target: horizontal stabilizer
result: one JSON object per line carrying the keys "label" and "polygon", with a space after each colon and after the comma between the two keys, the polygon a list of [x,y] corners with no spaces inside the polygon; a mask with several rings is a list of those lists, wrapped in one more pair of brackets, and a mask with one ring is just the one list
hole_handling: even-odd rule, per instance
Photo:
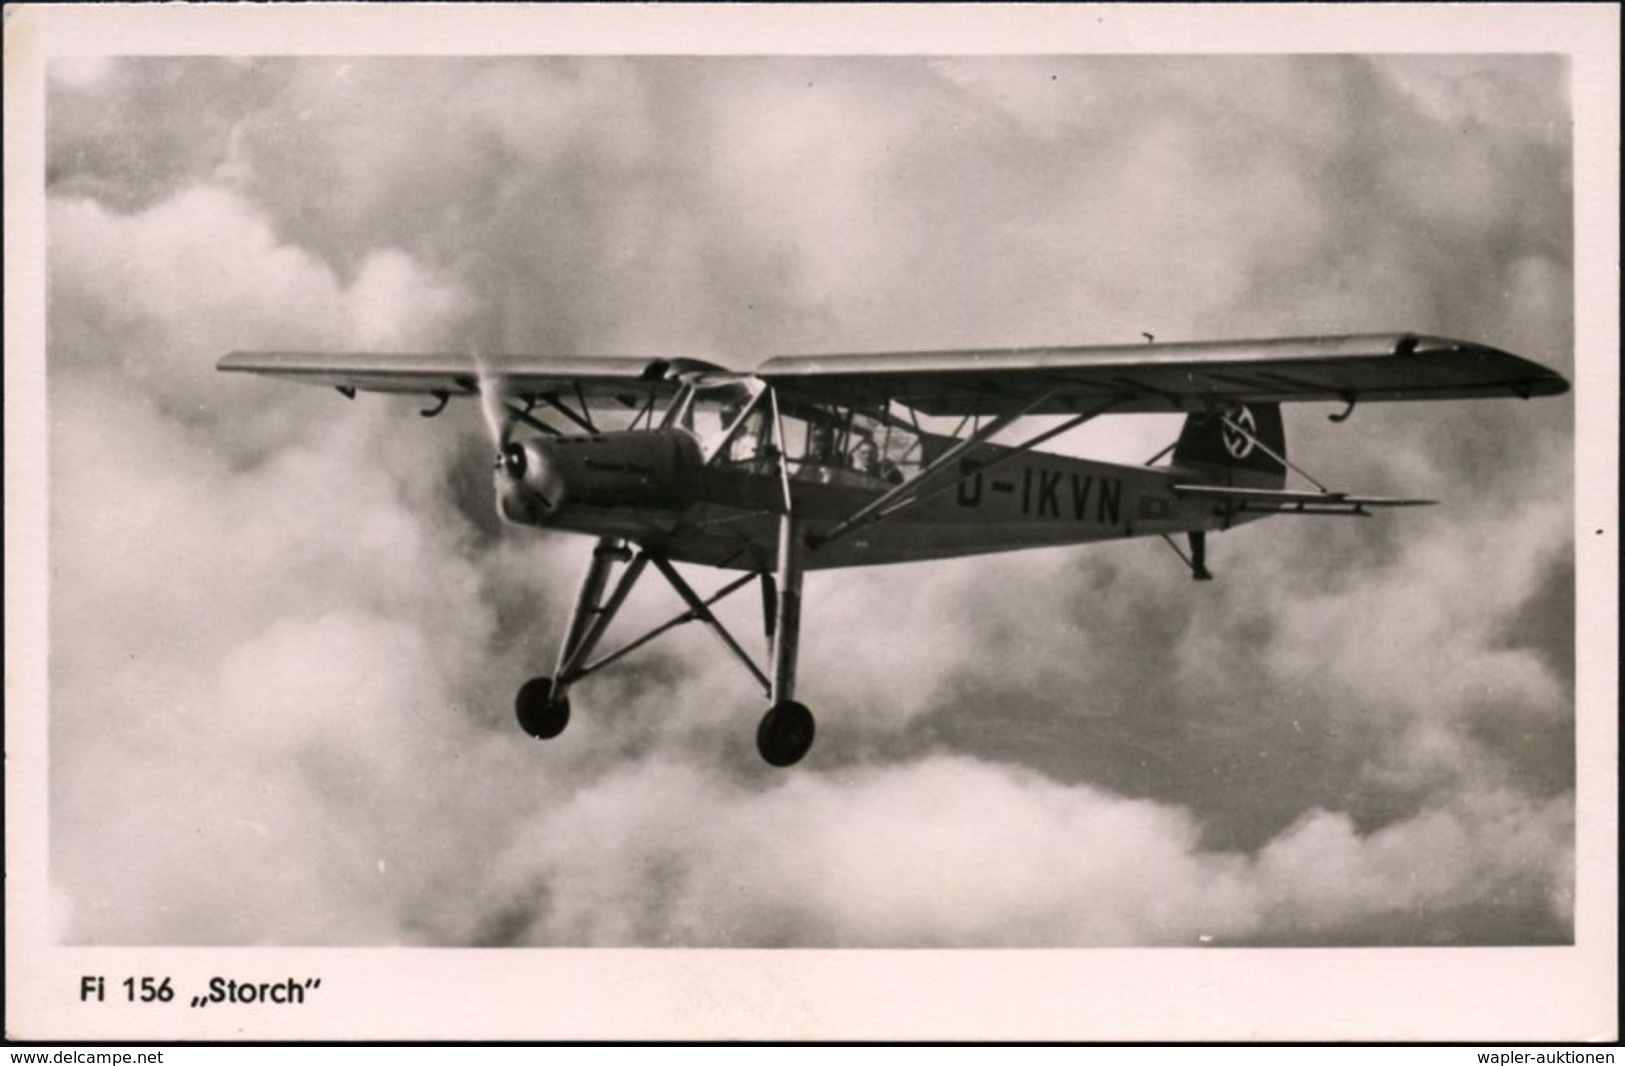
{"label": "horizontal stabilizer", "polygon": [[1173,486],[1172,491],[1181,498],[1210,500],[1231,505],[1228,510],[1280,514],[1364,514],[1366,508],[1433,505],[1437,501],[1422,499],[1365,496],[1336,492],[1323,492],[1253,489],[1208,485],[1183,484]]}

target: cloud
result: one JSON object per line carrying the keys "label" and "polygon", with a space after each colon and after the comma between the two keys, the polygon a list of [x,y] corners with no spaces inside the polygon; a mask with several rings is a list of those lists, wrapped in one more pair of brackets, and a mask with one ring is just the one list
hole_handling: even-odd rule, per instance
{"label": "cloud", "polygon": [[547,812],[515,839],[495,866],[494,895],[479,910],[502,916],[486,933],[531,944],[774,946],[979,946],[1146,945],[1288,941],[1375,916],[1445,915],[1480,900],[1535,899],[1554,889],[1536,872],[1551,859],[1545,840],[1567,829],[1565,803],[1530,805],[1498,795],[1476,801],[1483,809],[1437,809],[1362,835],[1345,815],[1313,810],[1256,855],[1203,850],[1190,812],[961,757],[940,756],[835,775],[800,775],[760,793],[728,785],[701,769],[658,760],[624,767]]}
{"label": "cloud", "polygon": [[[1443,507],[1358,522],[1276,520],[1213,538],[1214,585],[1197,585],[1157,541],[809,576],[800,689],[821,719],[814,756],[790,775],[761,768],[750,745],[761,702],[742,671],[691,625],[575,690],[570,731],[542,746],[513,729],[512,689],[550,665],[587,542],[497,526],[486,481],[489,445],[471,407],[419,420],[416,400],[338,395],[216,374],[215,358],[233,348],[683,352],[750,365],[770,351],[1034,343],[1401,328],[1471,336],[1570,367],[1568,143],[1561,63],[1533,57],[1437,66],[1395,60],[128,60],[53,84],[50,136],[51,793],[53,897],[70,943],[278,943],[854,945],[1549,942],[1572,936],[1573,788],[1571,409],[1566,401],[1361,408],[1347,427],[1289,412],[1293,456],[1341,488],[1442,497]],[[1138,463],[1178,430],[1164,418],[1093,426],[1076,447]],[[653,582],[630,603],[628,623],[656,624],[682,608]],[[752,594],[723,611],[747,639],[760,632]]]}

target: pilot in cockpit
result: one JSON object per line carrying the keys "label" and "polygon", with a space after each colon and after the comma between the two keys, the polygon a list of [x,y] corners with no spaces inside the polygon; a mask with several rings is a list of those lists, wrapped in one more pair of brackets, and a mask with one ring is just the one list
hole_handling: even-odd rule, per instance
{"label": "pilot in cockpit", "polygon": [[872,438],[864,437],[859,440],[852,453],[852,465],[854,469],[869,476],[881,479],[894,484],[902,483],[903,475],[895,464],[881,458],[878,447]]}
{"label": "pilot in cockpit", "polygon": [[[728,443],[726,459],[731,463],[746,464],[755,462],[765,457],[765,413],[759,404],[738,428]],[[728,400],[721,408],[721,424],[724,432],[735,424],[748,405],[748,400]]]}
{"label": "pilot in cockpit", "polygon": [[809,425],[807,452],[801,470],[801,476],[814,480],[827,483],[832,480],[831,475],[837,462],[833,427],[824,422],[817,422]]}

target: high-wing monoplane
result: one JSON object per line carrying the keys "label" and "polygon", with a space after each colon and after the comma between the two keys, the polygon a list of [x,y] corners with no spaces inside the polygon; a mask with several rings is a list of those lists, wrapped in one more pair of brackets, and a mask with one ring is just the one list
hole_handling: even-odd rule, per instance
{"label": "high-wing monoplane", "polygon": [[[1358,495],[1330,489],[1288,460],[1280,404],[1303,401],[1342,402],[1342,423],[1359,403],[1385,401],[1539,397],[1567,392],[1565,378],[1529,360],[1487,346],[1412,333],[1220,342],[772,357],[748,373],[689,358],[474,356],[443,354],[233,352],[218,366],[335,388],[352,399],[358,391],[422,394],[437,415],[454,396],[481,397],[494,425],[496,508],[508,522],[597,537],[550,675],[525,681],[515,697],[518,723],[533,738],[556,738],[569,722],[571,687],[680,624],[703,622],[760,686],[769,706],[757,729],[757,749],[774,767],[796,764],[813,745],[815,718],[795,697],[803,575],[810,570],[893,563],[1144,536],[1165,538],[1199,581],[1208,579],[1206,534],[1272,515],[1358,515],[1431,501]],[[1185,414],[1180,436],[1143,465],[1120,465],[1039,451],[1039,446],[1099,416],[1150,412]],[[687,609],[607,654],[599,647],[639,579],[651,569],[671,585]],[[712,610],[720,601],[754,582],[761,594],[768,663],[759,665]],[[708,596],[699,593],[676,567],[680,562],[739,572]],[[1289,471],[1307,484],[1288,489]],[[1012,443],[1009,434],[1040,426]]]}

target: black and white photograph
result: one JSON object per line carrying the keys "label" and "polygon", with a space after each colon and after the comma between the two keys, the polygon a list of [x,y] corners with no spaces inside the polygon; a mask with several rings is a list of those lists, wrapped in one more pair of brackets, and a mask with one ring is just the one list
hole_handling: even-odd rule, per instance
{"label": "black and white photograph", "polygon": [[[470,1038],[903,1036],[1158,1039],[1160,970],[1230,986],[1235,1013],[1206,1001],[1160,1035],[1275,1038],[1609,1038],[1613,998],[1618,333],[1595,238],[1617,259],[1617,8],[1391,11],[1396,33],[1434,13],[1423,47],[1386,45],[1375,9],[1349,18],[1244,7],[1234,45],[1193,33],[1215,10],[965,8],[954,47],[897,11],[897,38],[869,42],[861,11],[827,45],[781,32],[777,18],[842,26],[830,11],[684,11],[700,43],[680,48],[608,11],[508,9],[487,36],[384,4],[380,35],[312,10],[283,26],[261,11],[229,48],[216,21],[169,16],[74,48],[35,41],[36,169],[7,175],[7,221],[27,213],[36,248],[7,268],[7,475],[33,475],[38,496],[7,495],[8,602],[8,975],[51,985],[13,999],[8,1033]],[[1255,1017],[1240,990],[1257,981],[1375,982],[1370,1014],[1347,1004]],[[1611,23],[1612,126],[1601,146],[1586,135],[1596,59],[1576,42]],[[971,1020],[980,973],[1022,975],[1071,1006],[995,1005]],[[591,1007],[618,965],[657,1007]],[[1420,1008],[1430,966],[1486,985]],[[1118,966],[1134,1012],[1080,1005]],[[377,999],[354,975],[411,973],[418,991]],[[1493,1032],[1510,999],[1557,1028]],[[1518,990],[1552,972],[1574,983],[1533,1006]],[[165,981],[175,1001],[142,1002],[141,977]],[[1472,23],[1488,37],[1470,48],[1445,31]],[[954,989],[922,1008],[934,970]],[[12,343],[32,305],[34,343]]]}

